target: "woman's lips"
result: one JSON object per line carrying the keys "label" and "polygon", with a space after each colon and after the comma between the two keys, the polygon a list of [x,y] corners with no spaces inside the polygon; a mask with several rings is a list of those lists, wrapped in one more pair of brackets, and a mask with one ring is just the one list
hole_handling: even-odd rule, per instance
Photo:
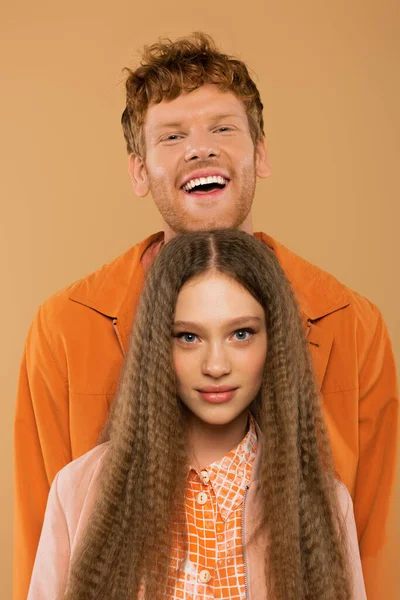
{"label": "woman's lips", "polygon": [[213,403],[221,403],[226,402],[232,399],[234,395],[238,388],[222,391],[204,391],[198,390],[198,392],[202,398],[208,402]]}

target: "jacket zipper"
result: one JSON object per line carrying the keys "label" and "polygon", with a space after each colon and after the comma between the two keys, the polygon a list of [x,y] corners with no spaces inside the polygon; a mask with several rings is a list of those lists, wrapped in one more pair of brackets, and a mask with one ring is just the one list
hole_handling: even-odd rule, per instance
{"label": "jacket zipper", "polygon": [[125,353],[121,338],[118,330],[117,323],[117,318],[113,318],[112,321],[113,327],[117,338],[122,352],[122,354],[125,358]]}
{"label": "jacket zipper", "polygon": [[248,582],[247,563],[246,553],[245,546],[245,510],[247,494],[250,486],[246,485],[244,491],[242,511],[242,543],[243,553],[244,569],[245,591],[245,599],[248,600],[250,599]]}

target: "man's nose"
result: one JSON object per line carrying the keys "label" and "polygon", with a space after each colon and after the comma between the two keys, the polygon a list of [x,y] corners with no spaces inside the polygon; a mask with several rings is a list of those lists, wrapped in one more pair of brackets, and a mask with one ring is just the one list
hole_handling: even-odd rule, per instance
{"label": "man's nose", "polygon": [[216,143],[216,140],[212,133],[200,133],[202,134],[193,135],[188,138],[188,142],[185,151],[185,160],[187,161],[206,160],[210,158],[215,158],[220,155],[220,151]]}
{"label": "man's nose", "polygon": [[216,379],[228,374],[231,372],[231,363],[228,354],[220,344],[210,346],[206,351],[202,366],[202,373]]}

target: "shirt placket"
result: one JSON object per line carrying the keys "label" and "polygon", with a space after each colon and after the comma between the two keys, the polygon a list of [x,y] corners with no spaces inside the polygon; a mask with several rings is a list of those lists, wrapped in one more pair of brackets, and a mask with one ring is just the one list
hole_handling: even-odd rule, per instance
{"label": "shirt placket", "polygon": [[[214,556],[210,556],[208,545],[215,545],[215,535],[207,536],[207,530],[213,531],[215,525],[210,486],[210,480],[208,472],[205,468],[204,470],[200,472],[199,477],[202,486],[202,490],[196,494],[195,501],[197,505],[203,507],[203,529],[205,533],[206,556],[204,564],[199,565],[197,577],[197,582],[205,586],[205,590],[199,590],[199,594],[202,594],[201,598],[213,598],[213,584],[215,577],[215,565],[216,559],[215,555],[216,549],[214,546]],[[207,527],[210,523],[212,527]]]}
{"label": "shirt placket", "polygon": [[236,450],[222,460],[200,471],[193,468],[188,476],[187,505],[188,512],[186,516],[191,542],[182,577],[176,582],[173,596],[175,600],[182,598],[186,600],[210,600],[216,598],[226,598],[233,593],[235,598],[245,598],[245,585],[244,574],[238,579],[236,568],[244,562],[242,554],[242,539],[241,535],[242,517],[242,505],[244,490],[250,474],[255,452],[255,426],[251,426],[249,435]]}

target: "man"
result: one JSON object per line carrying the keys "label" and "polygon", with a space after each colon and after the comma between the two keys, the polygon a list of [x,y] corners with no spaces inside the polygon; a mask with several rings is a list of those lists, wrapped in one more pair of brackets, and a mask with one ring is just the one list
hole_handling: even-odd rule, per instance
{"label": "man", "polygon": [[[122,120],[129,156],[129,170],[135,193],[142,197],[151,192],[163,219],[164,231],[141,242],[108,265],[51,298],[39,309],[28,336],[21,368],[15,427],[16,504],[15,540],[15,600],[25,599],[50,485],[58,469],[96,445],[114,395],[145,271],[163,244],[181,231],[235,227],[252,233],[251,207],[257,178],[270,174],[263,130],[262,107],[259,93],[244,64],[221,54],[207,37],[199,33],[184,40],[156,44],[145,50],[140,68],[127,76],[127,104]],[[400,591],[395,554],[395,532],[390,530],[395,518],[394,480],[396,471],[398,403],[394,362],[386,328],[376,307],[317,268],[298,257],[263,233],[255,235],[273,248],[294,289],[301,308],[331,440],[336,470],[352,495],[368,599],[397,599]]]}

